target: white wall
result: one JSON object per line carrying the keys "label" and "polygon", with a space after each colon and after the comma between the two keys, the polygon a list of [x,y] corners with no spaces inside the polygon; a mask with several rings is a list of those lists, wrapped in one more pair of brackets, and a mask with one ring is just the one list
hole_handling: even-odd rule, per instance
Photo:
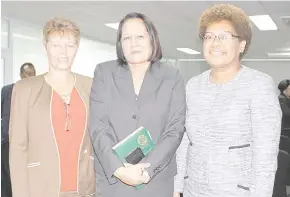
{"label": "white wall", "polygon": [[80,42],[80,46],[73,66],[71,71],[84,75],[93,77],[94,73],[94,70],[97,64],[103,62],[111,60],[116,59],[116,53],[115,46],[99,42],[97,42],[83,38],[82,38]]}
{"label": "white wall", "polygon": [[276,84],[277,86],[279,82],[285,79],[290,79],[290,61],[286,62],[281,62],[275,61],[277,62],[271,61],[267,61],[269,62],[243,62],[244,65],[249,67],[260,71],[268,74],[273,78]]}
{"label": "white wall", "polygon": [[23,63],[27,62],[31,62],[35,66],[36,70],[36,75],[41,74],[47,71],[48,65],[46,57],[44,48],[42,42],[42,33],[40,28],[27,23],[21,21],[11,20],[10,25],[11,23],[12,38],[13,42],[12,46],[13,56],[13,82],[14,82],[20,79],[20,68]]}
{"label": "white wall", "polygon": [[[11,20],[11,27],[13,34],[13,80],[14,82],[20,79],[19,71],[21,66],[24,62],[30,62],[34,64],[36,68],[37,75],[48,71],[48,63],[45,50],[43,45],[42,38],[42,27],[37,26],[20,21],[16,20]],[[87,39],[82,37],[80,42],[80,46],[74,63],[72,69],[74,72],[88,76],[93,77],[95,67],[99,63],[110,60],[116,59],[116,55],[115,46],[100,42]]]}

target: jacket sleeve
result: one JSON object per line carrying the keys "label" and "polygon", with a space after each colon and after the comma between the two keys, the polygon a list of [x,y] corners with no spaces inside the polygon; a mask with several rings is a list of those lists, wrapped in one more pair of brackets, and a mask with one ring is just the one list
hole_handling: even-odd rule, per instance
{"label": "jacket sleeve", "polygon": [[175,154],[177,149],[179,146],[183,137],[185,129],[184,125],[185,123],[185,111],[186,106],[185,101],[185,88],[183,80],[179,72],[177,72],[175,76],[174,86],[172,90],[169,114],[165,129],[155,147],[141,162],[144,163],[150,163],[151,165],[147,170],[152,180],[165,166],[169,165],[168,164]]}
{"label": "jacket sleeve", "polygon": [[177,166],[177,173],[175,177],[174,178],[174,191],[179,193],[183,193],[184,187],[184,180],[186,175],[187,163],[187,157],[188,149],[190,142],[187,133],[185,133],[183,137],[182,141],[178,149],[177,150],[176,156]]}
{"label": "jacket sleeve", "polygon": [[119,167],[123,166],[122,162],[118,158],[113,152],[112,148],[116,142],[116,137],[114,131],[110,125],[104,101],[103,94],[106,90],[106,85],[103,74],[101,71],[101,67],[98,65],[95,70],[93,82],[91,90],[90,101],[90,114],[89,127],[89,131],[95,152],[98,159],[110,184],[115,184],[118,180],[114,175],[114,173]]}
{"label": "jacket sleeve", "polygon": [[254,84],[251,103],[250,104],[251,116],[253,139],[253,161],[252,165],[253,171],[253,178],[250,190],[250,197],[272,197],[275,175],[277,168],[277,159],[279,146],[281,127],[281,119],[282,115],[278,99],[276,95],[275,85],[271,77],[267,76],[259,77],[259,81]]}

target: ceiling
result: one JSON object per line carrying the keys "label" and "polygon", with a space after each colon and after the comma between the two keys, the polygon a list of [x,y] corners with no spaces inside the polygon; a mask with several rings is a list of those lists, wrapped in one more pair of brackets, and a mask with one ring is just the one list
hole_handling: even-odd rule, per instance
{"label": "ceiling", "polygon": [[290,28],[281,17],[286,16],[290,16],[290,1],[243,1],[239,2],[235,1],[184,1],[180,2],[174,1],[163,1],[155,2],[151,1],[143,2],[120,2],[96,1],[78,2],[74,1],[70,2],[58,2],[54,1],[46,2],[2,1],[2,15],[9,18],[22,20],[33,24],[42,26],[50,19],[55,16],[64,17],[77,23],[80,28],[83,35],[91,39],[101,41],[115,45],[116,35],[116,30],[107,27],[103,24],[117,22],[129,12],[140,12],[148,16],[154,23],[159,33],[164,56],[167,58],[178,59],[197,59],[202,58],[202,54],[198,55],[188,55],[175,49],[179,47],[187,47],[198,51],[202,51],[202,46],[197,37],[197,33],[198,21],[201,14],[205,9],[215,4],[222,3],[230,3],[238,6],[245,10],[248,15],[270,15],[278,27],[278,31],[259,31],[253,24],[253,37],[251,47],[245,57],[253,59],[270,58],[267,54],[269,52],[278,52],[285,48],[289,48],[290,53]]}

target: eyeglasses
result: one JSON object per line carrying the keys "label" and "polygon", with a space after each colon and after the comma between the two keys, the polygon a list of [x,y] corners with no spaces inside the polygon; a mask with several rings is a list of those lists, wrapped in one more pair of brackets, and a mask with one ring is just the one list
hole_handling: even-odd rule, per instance
{"label": "eyeglasses", "polygon": [[203,38],[204,41],[212,41],[212,42],[217,38],[219,39],[217,40],[224,42],[232,40],[232,38],[240,38],[240,37],[231,33],[223,33],[216,35],[215,35],[211,33],[206,33]]}
{"label": "eyeglasses", "polygon": [[65,127],[65,131],[70,131],[71,125],[71,120],[70,116],[69,111],[68,109],[70,104],[64,103],[66,112],[66,116]]}

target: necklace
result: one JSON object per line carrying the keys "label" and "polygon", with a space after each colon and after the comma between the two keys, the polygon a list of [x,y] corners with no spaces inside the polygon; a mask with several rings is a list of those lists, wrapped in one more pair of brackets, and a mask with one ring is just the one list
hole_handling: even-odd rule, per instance
{"label": "necklace", "polygon": [[59,96],[61,97],[61,99],[67,104],[69,104],[71,96],[71,94],[63,94]]}

